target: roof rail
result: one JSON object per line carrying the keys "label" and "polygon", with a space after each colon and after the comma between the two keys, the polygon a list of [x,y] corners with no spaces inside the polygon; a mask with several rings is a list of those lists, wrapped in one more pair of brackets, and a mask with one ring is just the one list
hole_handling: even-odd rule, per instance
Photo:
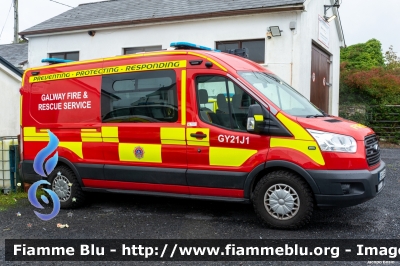
{"label": "roof rail", "polygon": [[221,51],[223,52],[236,55],[244,58],[249,58],[249,53],[248,48],[244,47],[246,48],[232,49]]}

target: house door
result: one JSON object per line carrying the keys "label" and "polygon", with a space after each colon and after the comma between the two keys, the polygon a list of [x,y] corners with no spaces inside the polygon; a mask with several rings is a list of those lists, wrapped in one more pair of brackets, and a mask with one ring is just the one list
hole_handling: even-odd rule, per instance
{"label": "house door", "polygon": [[319,49],[315,46],[312,46],[312,55],[311,78],[311,90],[310,100],[313,104],[327,113],[329,112],[329,85],[330,75],[329,77],[330,71],[330,56],[325,53]]}

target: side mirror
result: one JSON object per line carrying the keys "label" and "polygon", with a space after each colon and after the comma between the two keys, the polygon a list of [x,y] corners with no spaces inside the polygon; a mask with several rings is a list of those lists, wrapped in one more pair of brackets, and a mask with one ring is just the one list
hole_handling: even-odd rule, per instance
{"label": "side mirror", "polygon": [[257,133],[267,133],[269,132],[269,128],[265,120],[265,118],[269,118],[269,112],[265,110],[264,109],[263,107],[257,104],[254,104],[249,107],[247,122],[247,130],[248,132]]}

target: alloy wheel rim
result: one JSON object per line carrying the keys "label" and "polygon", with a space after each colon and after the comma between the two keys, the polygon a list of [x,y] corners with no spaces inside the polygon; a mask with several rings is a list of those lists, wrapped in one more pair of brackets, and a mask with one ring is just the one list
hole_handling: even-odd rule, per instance
{"label": "alloy wheel rim", "polygon": [[71,186],[69,185],[70,183],[68,179],[60,173],[58,173],[53,182],[52,189],[58,196],[61,202],[65,202],[66,201],[70,198],[71,194]]}

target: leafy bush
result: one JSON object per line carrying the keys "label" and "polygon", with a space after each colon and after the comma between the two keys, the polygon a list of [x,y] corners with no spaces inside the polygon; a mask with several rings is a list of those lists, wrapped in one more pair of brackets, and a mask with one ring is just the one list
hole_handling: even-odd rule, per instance
{"label": "leafy bush", "polygon": [[341,50],[341,62],[340,87],[339,91],[340,97],[340,116],[366,125],[372,128],[380,137],[393,142],[400,142],[400,60],[391,46],[383,59],[380,41],[373,39],[363,44],[359,44],[348,47]]}
{"label": "leafy bush", "polygon": [[[343,86],[341,92],[342,96],[344,96],[347,101],[352,100],[356,100],[357,98],[363,102],[368,102],[371,104],[381,104],[385,105],[390,104],[400,104],[400,69],[388,69],[381,67],[368,70],[345,70],[341,79]],[[350,99],[346,99],[346,94],[353,94]]]}
{"label": "leafy bush", "polygon": [[362,43],[346,47],[341,49],[341,62],[346,62],[346,69],[352,69],[367,70],[371,69],[375,67],[384,67],[384,59],[382,54],[381,45],[379,41],[375,39],[371,39],[365,43]]}

